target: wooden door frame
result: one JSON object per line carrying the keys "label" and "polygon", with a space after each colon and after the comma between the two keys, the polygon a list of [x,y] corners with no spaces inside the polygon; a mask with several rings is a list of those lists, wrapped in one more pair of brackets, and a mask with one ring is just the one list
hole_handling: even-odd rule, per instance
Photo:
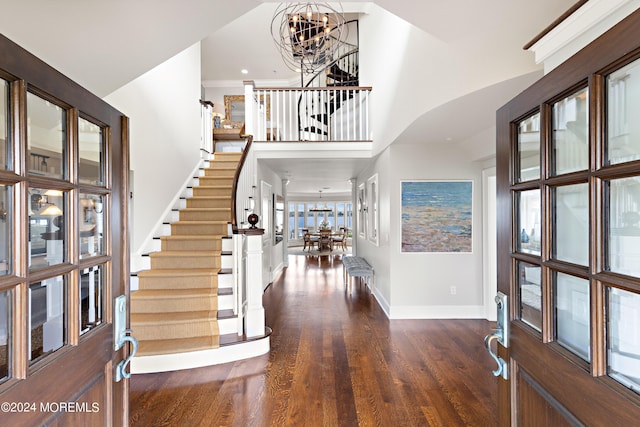
{"label": "wooden door frame", "polygon": [[[640,58],[640,11],[636,11],[579,52],[528,88],[498,111],[496,137],[498,244],[498,290],[510,295],[515,295],[514,260],[515,237],[512,231],[516,220],[513,215],[514,207],[511,191],[514,172],[511,166],[515,161],[513,143],[516,139],[515,123],[536,110],[543,112],[546,105],[559,95],[586,82],[590,90],[589,100],[590,104],[589,130],[591,139],[590,170],[602,164],[603,153],[595,149],[594,138],[600,141],[604,138],[602,98],[604,81],[600,76],[612,69],[632,59]],[[510,298],[511,332],[510,342],[520,353],[498,346],[499,355],[506,360],[521,357],[527,352],[536,352],[535,360],[529,359],[536,381],[553,395],[558,395],[565,384],[574,384],[577,391],[588,386],[593,389],[586,405],[591,405],[595,414],[591,421],[597,425],[629,425],[635,423],[640,410],[637,404],[638,396],[606,376],[606,360],[602,350],[592,351],[591,371],[564,357],[558,357],[559,353],[553,343],[534,347],[533,343],[548,340],[544,330],[541,338],[515,318],[517,300]],[[515,409],[510,406],[510,396],[517,389],[513,380],[499,382],[499,425],[516,425]],[[611,276],[591,268],[588,275],[595,287],[592,293],[592,308],[596,303],[600,308],[604,303],[604,280],[611,280]],[[571,413],[578,413],[586,404],[575,399],[561,398],[556,402]],[[591,320],[593,333],[601,335],[604,321],[603,309]],[[549,135],[541,135],[541,180],[544,180],[544,165],[550,158],[544,147]],[[604,253],[601,242],[590,255],[590,265],[597,265]],[[559,375],[545,374],[548,364],[555,364],[563,374]],[[517,378],[517,368],[512,360],[510,371],[510,379]],[[591,225],[592,236],[602,232]],[[596,189],[591,186],[590,191],[591,197],[595,196]],[[593,216],[600,214],[596,208],[589,213]],[[597,336],[598,343],[604,340],[604,336]],[[545,250],[543,246],[542,257],[544,266]],[[638,168],[636,163],[629,168]]]}
{"label": "wooden door frame", "polygon": [[[108,268],[105,292],[104,323],[88,334],[70,339],[69,344],[58,350],[58,354],[39,362],[36,369],[31,369],[24,360],[14,360],[12,364],[12,378],[0,385],[0,393],[6,393],[14,402],[29,402],[34,400],[34,390],[47,386],[51,391],[50,402],[69,402],[86,392],[88,396],[99,396],[110,408],[100,408],[100,413],[106,425],[128,425],[128,381],[113,383],[113,369],[129,353],[126,347],[117,352],[113,351],[113,297],[129,293],[128,197],[129,193],[129,125],[128,118],[105,102],[5,37],[0,34],[0,68],[5,76],[12,76],[12,99],[25,96],[27,84],[70,105],[75,117],[79,106],[83,114],[103,121],[108,127],[105,158],[105,180],[110,206],[108,220],[110,233],[105,240],[107,256],[101,257]],[[15,316],[26,317],[27,292],[30,273],[23,255],[27,253],[24,238],[26,227],[23,220],[28,210],[24,200],[15,207],[14,237],[19,243],[12,249],[16,255],[15,282],[23,283],[15,287],[14,305]],[[13,171],[0,171],[0,176],[18,186],[21,195],[27,195],[28,174],[25,158],[26,147],[22,146],[27,131],[25,104],[24,99],[12,105],[13,129],[13,159],[23,159],[13,162]],[[6,422],[16,414],[15,421],[20,424],[63,423],[76,418],[64,418],[69,414],[34,412],[1,415]],[[13,323],[13,344],[21,355],[27,354],[27,325]],[[102,389],[94,387],[102,377],[88,377],[101,370],[107,385]],[[82,378],[86,379],[84,389],[79,390],[70,385]],[[2,277],[2,286],[6,289],[14,278]],[[61,183],[76,191],[83,186]],[[67,313],[67,318],[78,313],[76,307]],[[73,162],[78,162],[78,153],[70,153]]]}

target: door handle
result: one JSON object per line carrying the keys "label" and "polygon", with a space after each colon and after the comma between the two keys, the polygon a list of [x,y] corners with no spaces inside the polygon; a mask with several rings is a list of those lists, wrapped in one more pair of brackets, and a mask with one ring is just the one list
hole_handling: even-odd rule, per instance
{"label": "door handle", "polygon": [[496,339],[504,348],[508,347],[509,334],[508,301],[508,296],[500,291],[495,298],[495,299],[497,307],[497,327],[494,332],[486,336],[484,340],[484,344],[491,357],[495,360],[498,366],[496,370],[492,371],[494,376],[502,376],[503,379],[508,380],[508,363],[494,353],[491,348],[491,342]]}
{"label": "door handle", "polygon": [[128,334],[132,332],[130,329],[126,329],[125,334],[122,338],[122,342],[129,342],[131,345],[131,350],[127,358],[119,362],[116,368],[115,377],[115,381],[118,382],[122,380],[123,378],[128,379],[131,377],[131,373],[126,370],[127,365],[131,362],[131,360],[135,355],[137,351],[138,347],[138,342],[136,338]]}
{"label": "door handle", "polygon": [[498,368],[492,371],[494,376],[502,376],[503,379],[508,380],[508,366],[506,362],[502,358],[498,356],[492,351],[491,346],[491,342],[496,339],[500,339],[502,337],[502,333],[498,331],[495,332],[486,336],[484,340],[484,344],[486,349],[489,353],[492,358],[497,362]]}
{"label": "door handle", "polygon": [[129,364],[136,353],[138,348],[138,342],[136,338],[130,335],[132,330],[126,328],[127,318],[127,312],[126,295],[121,295],[116,297],[114,303],[114,318],[113,322],[114,346],[114,351],[116,351],[123,347],[127,342],[131,344],[131,350],[128,356],[124,360],[120,361],[116,367],[115,374],[115,381],[119,383],[123,378],[127,379],[131,377],[131,373],[126,370],[127,365]]}

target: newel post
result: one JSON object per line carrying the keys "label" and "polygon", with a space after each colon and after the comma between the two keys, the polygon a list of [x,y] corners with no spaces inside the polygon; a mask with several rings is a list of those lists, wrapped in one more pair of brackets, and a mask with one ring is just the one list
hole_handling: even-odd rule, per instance
{"label": "newel post", "polygon": [[246,337],[264,336],[265,332],[265,312],[262,303],[263,292],[262,281],[262,242],[264,233],[264,229],[258,228],[246,228],[238,231],[245,234],[246,244],[244,256],[246,261],[246,273],[244,278],[246,285],[246,295],[247,307],[245,327]]}

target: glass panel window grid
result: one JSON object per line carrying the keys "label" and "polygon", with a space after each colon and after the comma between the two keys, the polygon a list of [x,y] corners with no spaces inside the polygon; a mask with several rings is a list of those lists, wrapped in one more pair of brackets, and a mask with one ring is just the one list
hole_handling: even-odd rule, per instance
{"label": "glass panel window grid", "polygon": [[0,382],[2,382],[9,378],[10,374],[11,335],[12,325],[11,291],[2,291],[0,294]]}
{"label": "glass panel window grid", "polygon": [[88,194],[80,193],[80,224],[79,228],[80,248],[80,258],[85,258],[102,254],[104,253],[104,202],[103,197],[99,195]]}
{"label": "glass panel window grid", "polygon": [[608,288],[608,357],[607,364],[609,376],[631,389],[640,394],[640,335],[637,328],[640,323],[640,295],[638,294],[615,288]]}
{"label": "glass panel window grid", "polygon": [[[342,202],[302,203],[295,202],[289,204],[289,232],[290,240],[302,240],[304,232],[303,230],[315,231],[324,226],[334,231],[339,231],[341,227],[346,227],[350,236],[353,214],[352,202]],[[313,212],[313,208],[328,209],[328,211]]]}
{"label": "glass panel window grid", "polygon": [[65,179],[66,165],[65,156],[67,145],[67,113],[65,109],[32,93],[27,92],[27,146],[28,152],[27,167],[30,174]]}
{"label": "glass panel window grid", "polygon": [[516,240],[517,244],[517,251],[530,254],[537,255],[541,255],[541,207],[540,190],[529,190],[516,193],[518,208],[518,235]]}
{"label": "glass panel window grid", "polygon": [[519,315],[520,319],[537,330],[541,332],[542,322],[542,314],[541,309],[542,305],[541,266],[519,261],[518,264],[518,275]]}
{"label": "glass panel window grid", "polygon": [[79,164],[79,182],[95,185],[103,185],[104,181],[103,174],[104,167],[103,158],[104,135],[101,127],[81,117],[78,124]]}
{"label": "glass panel window grid", "polygon": [[588,165],[589,144],[588,125],[588,92],[585,88],[554,104],[553,109],[552,164],[552,170],[555,175],[563,174],[587,169]]}
{"label": "glass panel window grid", "polygon": [[607,164],[616,164],[640,159],[640,121],[636,119],[640,108],[640,59],[636,61],[618,70],[607,77],[607,124],[606,159]]}
{"label": "glass panel window grid", "polygon": [[555,283],[556,341],[563,346],[586,361],[590,361],[590,292],[588,280],[562,273],[555,273]]}
{"label": "glass panel window grid", "polygon": [[7,169],[11,169],[10,164],[10,128],[11,130],[10,121],[10,96],[9,83],[3,79],[0,79],[0,168],[7,170]]}
{"label": "glass panel window grid", "polygon": [[100,265],[89,268],[83,269],[80,276],[80,333],[83,334],[95,327],[103,323],[104,297],[104,267]]}
{"label": "glass panel window grid", "polygon": [[63,263],[67,260],[65,255],[67,236],[65,229],[66,218],[65,205],[66,194],[62,191],[37,188],[29,188],[29,266],[32,270]]}
{"label": "glass panel window grid", "polygon": [[540,178],[540,148],[541,144],[540,129],[540,113],[537,113],[518,123],[518,167],[516,180],[520,182],[532,180]]}
{"label": "glass panel window grid", "polygon": [[552,233],[552,257],[559,260],[586,266],[589,262],[589,193],[588,184],[584,183],[553,188],[553,209],[552,216],[553,220]]}
{"label": "glass panel window grid", "polygon": [[29,328],[30,332],[29,339],[29,359],[32,363],[61,348],[67,343],[68,335],[67,331],[66,288],[66,276],[58,276],[29,285]]}
{"label": "glass panel window grid", "polygon": [[611,180],[606,183],[608,202],[608,214],[607,267],[610,271],[640,278],[640,177],[627,178]]}
{"label": "glass panel window grid", "polygon": [[13,186],[5,185],[0,185],[0,270],[0,276],[11,274],[13,269],[13,265],[12,260],[13,256],[12,252],[13,232],[13,196]]}

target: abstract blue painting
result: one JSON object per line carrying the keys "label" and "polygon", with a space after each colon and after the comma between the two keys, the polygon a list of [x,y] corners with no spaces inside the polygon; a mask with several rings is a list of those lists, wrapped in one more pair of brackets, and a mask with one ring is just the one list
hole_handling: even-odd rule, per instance
{"label": "abstract blue painting", "polygon": [[473,181],[402,181],[401,186],[401,252],[412,252],[465,253],[472,252],[472,215]]}

